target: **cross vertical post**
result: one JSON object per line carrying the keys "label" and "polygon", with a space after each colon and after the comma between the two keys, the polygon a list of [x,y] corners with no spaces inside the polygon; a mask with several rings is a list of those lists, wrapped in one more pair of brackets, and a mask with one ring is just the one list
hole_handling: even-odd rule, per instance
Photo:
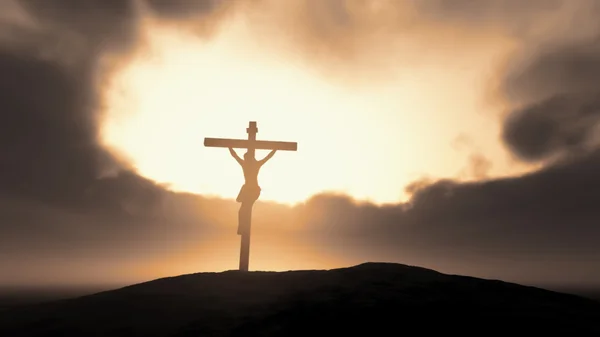
{"label": "cross vertical post", "polygon": [[[207,147],[246,148],[250,160],[255,161],[255,149],[274,150],[297,151],[297,142],[268,141],[256,140],[256,135],[258,132],[257,123],[251,120],[247,129],[246,127],[247,136],[247,140],[237,139],[205,138],[203,144]],[[242,205],[238,217],[238,232],[241,236],[240,256],[239,267],[239,271],[249,271],[250,240],[252,208],[260,193],[259,187],[257,197],[253,197],[249,200],[241,200]],[[242,166],[245,173],[247,163],[245,158]],[[254,178],[257,178],[258,170],[255,171]],[[244,229],[241,233],[240,234],[240,229]],[[239,194],[242,195],[242,190]]]}
{"label": "cross vertical post", "polygon": [[[251,144],[256,141],[256,136],[258,132],[257,124],[254,120],[249,122],[249,127],[245,129],[248,135],[247,138],[249,143]],[[252,158],[255,158],[255,149],[253,146],[249,146],[248,149],[249,153],[251,154]]]}
{"label": "cross vertical post", "polygon": [[[243,233],[241,235],[240,251],[239,268],[240,271],[249,271],[250,242],[251,230],[251,223],[252,207],[250,207],[246,213],[240,215],[239,220],[241,226],[246,226],[247,230]],[[249,121],[249,127],[246,129],[248,142],[251,144],[256,141],[256,136],[258,129],[255,121]],[[251,157],[255,159],[255,148],[252,146],[248,146],[248,151]]]}

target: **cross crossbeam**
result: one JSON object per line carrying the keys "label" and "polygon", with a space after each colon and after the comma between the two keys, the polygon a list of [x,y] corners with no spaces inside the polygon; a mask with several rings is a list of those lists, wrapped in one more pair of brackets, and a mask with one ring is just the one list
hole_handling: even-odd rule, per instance
{"label": "cross crossbeam", "polygon": [[293,142],[275,141],[252,140],[238,139],[210,138],[204,138],[204,146],[208,147],[233,148],[240,148],[260,150],[274,150],[293,151],[297,151],[297,143]]}
{"label": "cross crossbeam", "polygon": [[[256,140],[256,135],[258,132],[257,123],[252,120],[246,130],[248,135],[248,139],[204,138],[204,146],[209,147],[232,148],[247,148],[250,159],[255,160],[255,150],[272,150],[297,151],[297,142],[270,141]],[[251,214],[254,201],[249,202],[246,206],[242,200],[242,204],[238,219],[238,228],[246,228],[241,234],[240,260],[239,269],[242,271],[248,271],[249,267],[250,230],[251,224]]]}

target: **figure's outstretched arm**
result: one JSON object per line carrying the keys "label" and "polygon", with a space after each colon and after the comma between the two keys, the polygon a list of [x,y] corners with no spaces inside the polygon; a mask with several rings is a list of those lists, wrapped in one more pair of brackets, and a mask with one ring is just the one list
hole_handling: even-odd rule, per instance
{"label": "figure's outstretched arm", "polygon": [[272,150],[266,157],[259,161],[260,165],[262,165],[267,162],[267,161],[273,157],[276,152],[276,150]]}
{"label": "figure's outstretched arm", "polygon": [[242,165],[243,163],[243,161],[235,151],[234,149],[230,147],[229,149],[230,153],[239,164]]}

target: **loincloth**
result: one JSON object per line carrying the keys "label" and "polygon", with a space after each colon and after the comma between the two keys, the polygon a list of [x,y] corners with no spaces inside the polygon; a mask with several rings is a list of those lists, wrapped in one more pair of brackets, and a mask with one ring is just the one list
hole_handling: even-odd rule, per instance
{"label": "loincloth", "polygon": [[251,186],[253,185],[248,185],[244,184],[241,188],[238,195],[236,199],[237,202],[246,203],[252,203],[256,201],[259,197],[261,192],[261,188],[257,185]]}

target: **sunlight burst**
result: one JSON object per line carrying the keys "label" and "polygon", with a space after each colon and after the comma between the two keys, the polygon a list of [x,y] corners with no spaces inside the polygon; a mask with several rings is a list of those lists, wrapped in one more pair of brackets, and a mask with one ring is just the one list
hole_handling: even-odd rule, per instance
{"label": "sunlight burst", "polygon": [[[373,99],[329,84],[304,68],[284,63],[274,58],[265,58],[232,34],[204,41],[167,30],[155,29],[150,35],[151,47],[140,52],[125,69],[117,74],[107,92],[108,108],[102,134],[105,144],[129,158],[142,175],[170,185],[171,189],[234,198],[244,180],[240,169],[225,149],[203,148],[203,137],[246,138],[245,128],[250,120],[258,121],[259,128],[258,139],[299,142],[298,153],[279,152],[261,171],[260,182],[263,189],[262,199],[290,203],[299,202],[318,192],[332,190],[350,193],[358,197],[374,199],[396,199],[401,195],[399,190],[392,196],[383,194],[361,178],[372,173],[367,170],[379,151],[370,148],[379,136],[372,135],[370,142],[358,140],[355,135],[379,128],[383,137],[388,125],[376,125],[376,118],[365,118],[364,112],[374,108]],[[266,155],[265,151],[257,151],[257,156]]]}

